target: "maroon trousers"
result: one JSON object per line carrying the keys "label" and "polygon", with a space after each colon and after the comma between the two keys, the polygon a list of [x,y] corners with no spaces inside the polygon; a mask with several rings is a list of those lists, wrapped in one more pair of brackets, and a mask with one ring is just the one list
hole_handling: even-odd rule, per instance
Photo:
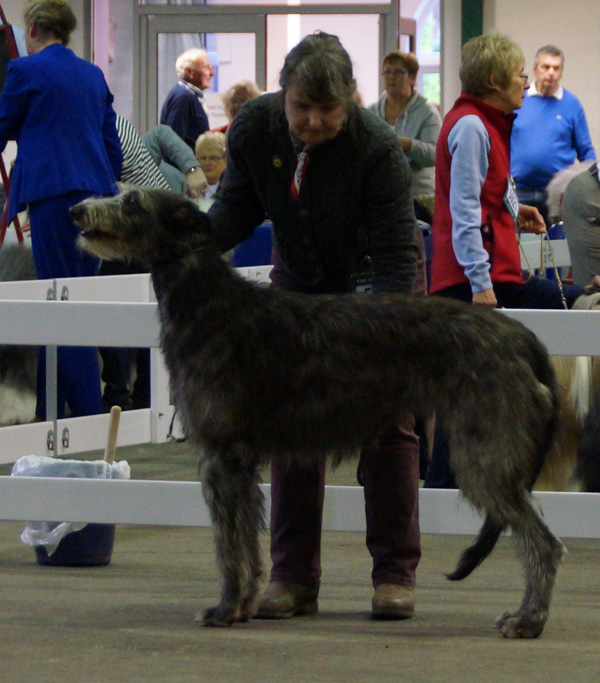
{"label": "maroon trousers", "polygon": [[[375,587],[383,583],[391,583],[414,586],[416,569],[421,556],[418,514],[418,496],[419,474],[418,441],[413,431],[414,419],[412,415],[405,415],[399,427],[388,430],[374,448],[362,454],[361,461],[366,513],[366,545],[373,559],[372,581]],[[313,587],[319,587],[321,574],[320,551],[326,463],[325,459],[313,468],[273,465],[271,472],[271,494],[272,498],[271,519],[271,556],[272,560],[271,581],[289,581]]]}

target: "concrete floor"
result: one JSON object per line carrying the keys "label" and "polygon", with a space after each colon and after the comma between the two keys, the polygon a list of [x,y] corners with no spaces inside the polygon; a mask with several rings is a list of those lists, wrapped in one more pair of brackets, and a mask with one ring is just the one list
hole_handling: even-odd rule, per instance
{"label": "concrete floor", "polygon": [[[543,635],[535,641],[507,641],[493,628],[494,616],[519,605],[523,580],[510,539],[502,539],[492,556],[465,583],[451,584],[444,578],[470,539],[463,536],[423,536],[423,556],[418,573],[417,614],[405,622],[373,622],[369,617],[371,591],[369,575],[370,563],[361,533],[324,532],[323,544],[323,578],[318,615],[285,621],[256,621],[226,629],[204,629],[193,622],[194,613],[215,603],[219,589],[210,529],[118,526],[111,565],[84,569],[38,566],[33,550],[19,542],[22,523],[0,522],[0,578],[3,587],[0,608],[0,677],[6,682],[88,683],[154,681],[404,681],[417,682],[454,681],[598,681],[600,677],[600,540],[571,540],[556,590],[551,617]],[[116,459],[128,459],[135,478],[190,480],[195,476],[195,462],[184,443],[119,449]],[[329,483],[352,484],[353,469],[336,471]],[[265,559],[269,539],[264,537]]]}

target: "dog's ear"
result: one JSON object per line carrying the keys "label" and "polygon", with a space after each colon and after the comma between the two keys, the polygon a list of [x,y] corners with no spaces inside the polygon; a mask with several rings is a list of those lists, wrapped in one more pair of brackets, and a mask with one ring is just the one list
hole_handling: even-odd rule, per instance
{"label": "dog's ear", "polygon": [[199,208],[194,202],[187,200],[175,210],[174,217],[180,229],[188,230],[192,232],[204,234],[210,232],[210,223],[207,215],[199,209]]}

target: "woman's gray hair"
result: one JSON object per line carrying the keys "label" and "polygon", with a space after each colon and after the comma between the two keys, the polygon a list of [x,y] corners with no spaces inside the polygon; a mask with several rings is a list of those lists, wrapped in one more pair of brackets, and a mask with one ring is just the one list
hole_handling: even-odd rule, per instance
{"label": "woman's gray hair", "polygon": [[24,22],[27,27],[32,21],[42,35],[55,37],[65,45],[69,43],[70,35],[76,27],[77,22],[74,13],[66,0],[29,0],[26,4],[24,10]]}
{"label": "woman's gray hair", "polygon": [[460,74],[463,92],[475,97],[481,97],[492,91],[494,84],[504,88],[509,85],[516,70],[522,69],[525,63],[525,58],[520,48],[506,36],[498,33],[492,33],[476,37],[468,41],[463,47]]}
{"label": "woman's gray hair", "polygon": [[351,102],[356,89],[356,82],[353,76],[352,62],[348,54],[337,37],[323,32],[317,32],[306,37],[288,53],[281,71],[279,82],[284,94],[290,86],[296,86],[301,94],[312,102],[340,103],[345,104]]}

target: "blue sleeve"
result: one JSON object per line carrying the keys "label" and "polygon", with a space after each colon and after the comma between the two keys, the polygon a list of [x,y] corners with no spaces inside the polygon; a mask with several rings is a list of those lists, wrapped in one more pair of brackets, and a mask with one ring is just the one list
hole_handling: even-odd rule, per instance
{"label": "blue sleeve", "polygon": [[483,245],[480,228],[481,224],[481,212],[480,195],[487,174],[490,145],[489,136],[481,119],[473,114],[460,118],[449,133],[448,140],[449,151],[452,157],[450,179],[450,208],[452,219],[452,238],[453,248],[458,262],[464,268],[473,292],[480,292],[492,287],[488,254]]}
{"label": "blue sleeve", "polygon": [[590,136],[585,113],[582,106],[580,104],[577,114],[574,126],[574,146],[576,150],[578,161],[596,160],[596,156]]}
{"label": "blue sleeve", "polygon": [[13,59],[8,66],[7,74],[0,98],[0,153],[4,150],[8,141],[17,139],[25,118],[31,99],[30,83],[26,73],[22,72]]}
{"label": "blue sleeve", "polygon": [[106,86],[107,91],[105,112],[103,126],[103,139],[108,158],[114,173],[115,179],[118,180],[121,176],[123,161],[123,157],[120,140],[118,135],[116,121],[116,114],[112,106],[114,98]]}

